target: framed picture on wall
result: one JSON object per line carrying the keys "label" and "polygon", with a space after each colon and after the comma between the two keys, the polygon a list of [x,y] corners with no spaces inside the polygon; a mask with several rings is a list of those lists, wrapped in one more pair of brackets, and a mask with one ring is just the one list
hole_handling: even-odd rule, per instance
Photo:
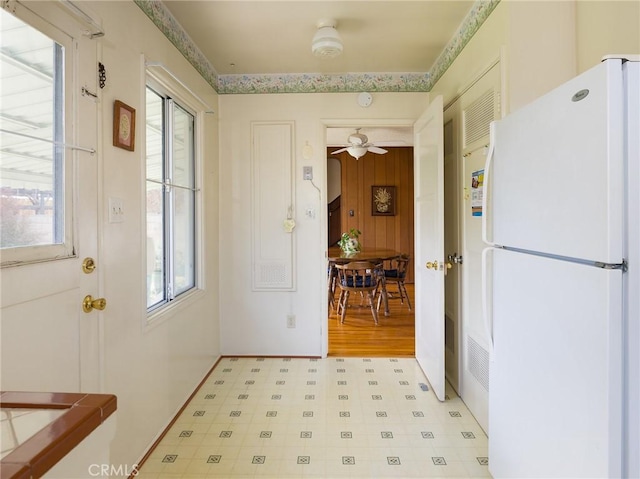
{"label": "framed picture on wall", "polygon": [[130,151],[134,151],[135,143],[135,109],[116,99],[114,106],[113,133],[113,145]]}
{"label": "framed picture on wall", "polygon": [[396,213],[396,186],[372,186],[372,216],[394,216]]}

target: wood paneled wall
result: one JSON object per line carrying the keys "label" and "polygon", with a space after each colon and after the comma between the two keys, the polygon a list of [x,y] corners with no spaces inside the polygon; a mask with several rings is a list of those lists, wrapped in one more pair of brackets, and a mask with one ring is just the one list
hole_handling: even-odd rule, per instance
{"label": "wood paneled wall", "polygon": [[[341,161],[341,223],[343,232],[355,227],[361,231],[360,241],[364,247],[388,248],[409,254],[413,259],[414,247],[414,191],[413,168],[413,147],[384,148],[389,152],[383,155],[369,153],[357,160],[345,152],[334,156],[329,153],[336,148],[328,149],[327,154]],[[372,187],[377,185],[396,186],[396,216],[372,216]],[[413,282],[414,272],[411,262],[406,282]]]}

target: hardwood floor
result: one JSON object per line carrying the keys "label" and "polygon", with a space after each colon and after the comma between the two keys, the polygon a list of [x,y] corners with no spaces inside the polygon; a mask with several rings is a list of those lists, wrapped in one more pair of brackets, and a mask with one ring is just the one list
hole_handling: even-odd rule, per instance
{"label": "hardwood floor", "polygon": [[[389,301],[390,311],[390,316],[385,316],[381,306],[379,313],[379,325],[375,325],[370,309],[367,305],[360,306],[360,298],[352,296],[345,320],[342,325],[333,308],[329,313],[329,340],[328,355],[346,357],[352,356],[363,357],[415,357],[415,333],[414,310],[409,310],[407,303],[401,304],[397,294],[393,294],[394,288],[390,287],[394,298]],[[414,284],[406,284],[407,291],[410,296],[411,304],[415,307]],[[340,292],[336,291],[336,300]]]}

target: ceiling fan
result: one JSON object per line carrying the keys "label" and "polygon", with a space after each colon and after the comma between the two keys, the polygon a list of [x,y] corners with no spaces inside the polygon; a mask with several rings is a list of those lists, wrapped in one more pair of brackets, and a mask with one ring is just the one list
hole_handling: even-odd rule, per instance
{"label": "ceiling fan", "polygon": [[356,132],[348,137],[349,146],[332,152],[330,154],[337,154],[346,151],[357,160],[361,157],[365,155],[367,151],[378,154],[385,154],[387,151],[368,142],[368,137],[360,132],[360,128],[356,128]]}

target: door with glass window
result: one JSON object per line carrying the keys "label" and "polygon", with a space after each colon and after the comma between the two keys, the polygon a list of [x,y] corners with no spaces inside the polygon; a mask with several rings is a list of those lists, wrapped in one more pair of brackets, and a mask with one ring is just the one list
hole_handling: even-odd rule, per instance
{"label": "door with glass window", "polygon": [[97,51],[96,41],[82,35],[76,21],[64,15],[59,7],[47,2],[10,3],[0,10],[0,39],[3,54],[0,67],[0,113],[1,263],[1,389],[61,391],[100,391],[100,342],[101,300],[100,261],[98,251],[99,218],[97,194],[98,153],[97,148]]}

